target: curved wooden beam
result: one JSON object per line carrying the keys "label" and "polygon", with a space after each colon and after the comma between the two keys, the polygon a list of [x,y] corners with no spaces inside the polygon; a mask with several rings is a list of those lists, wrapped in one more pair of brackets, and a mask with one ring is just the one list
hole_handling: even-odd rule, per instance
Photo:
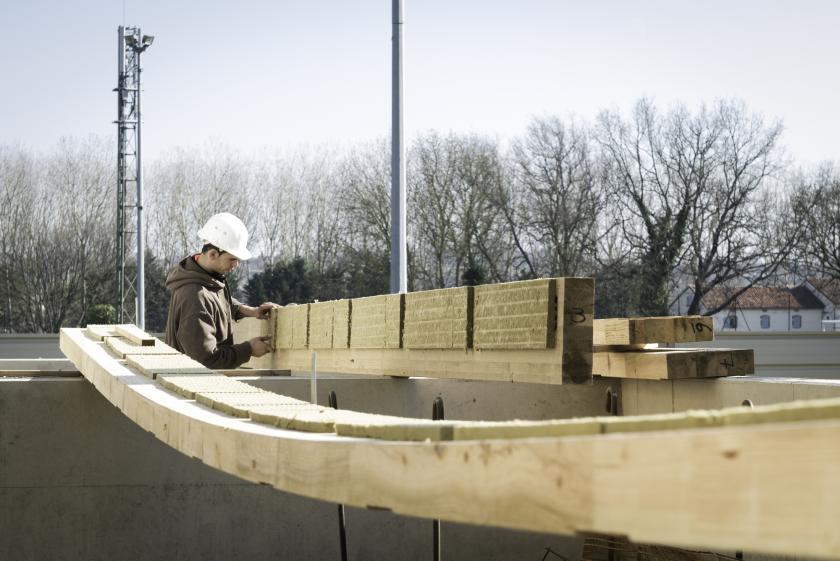
{"label": "curved wooden beam", "polygon": [[716,428],[582,436],[439,442],[395,442],[284,430],[227,416],[171,392],[129,368],[106,348],[77,329],[63,329],[60,348],[104,396],[141,427],[183,453],[240,478],[309,497],[356,506],[386,508],[400,514],[519,529],[568,534],[587,532],[624,535],[635,541],[682,546],[828,557],[840,557],[840,419]]}

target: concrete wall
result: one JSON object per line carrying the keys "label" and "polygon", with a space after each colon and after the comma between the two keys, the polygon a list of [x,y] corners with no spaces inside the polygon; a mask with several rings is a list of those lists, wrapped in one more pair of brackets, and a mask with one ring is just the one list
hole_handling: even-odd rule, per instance
{"label": "concrete wall", "polygon": [[0,359],[13,359],[56,358],[65,358],[59,348],[59,336],[56,334],[0,334]]}
{"label": "concrete wall", "polygon": [[[35,560],[278,560],[339,559],[336,506],[244,482],[176,452],[130,422],[83,378],[0,378],[0,559],[20,561]],[[454,383],[434,380],[324,380],[318,384],[322,400],[331,388],[338,392],[341,407],[370,403],[370,410],[430,415],[433,396],[444,395],[448,418],[561,416],[602,409],[606,382],[569,388],[506,384],[486,386],[476,382]],[[351,560],[430,559],[432,539],[431,521],[398,516],[387,512],[347,508],[348,553]],[[443,558],[463,560],[542,560],[547,547],[573,561],[580,557],[581,539],[443,523]],[[309,381],[304,379],[277,378],[253,383],[297,395],[308,395]]]}
{"label": "concrete wall", "polygon": [[756,371],[757,375],[801,378],[836,379],[840,378],[840,332],[816,332],[804,333],[782,332],[724,332],[715,334],[715,341],[699,344],[688,344],[679,346],[697,346],[725,348],[746,348],[754,350]]}

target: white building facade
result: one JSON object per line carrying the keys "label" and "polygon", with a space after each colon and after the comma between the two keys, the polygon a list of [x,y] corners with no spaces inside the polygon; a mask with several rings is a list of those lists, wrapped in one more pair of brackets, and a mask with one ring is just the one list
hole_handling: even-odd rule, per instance
{"label": "white building facade", "polygon": [[[822,331],[825,304],[807,287],[803,285],[794,288],[778,287],[750,287],[726,307],[713,315],[715,331],[724,332],[741,331],[788,331],[793,332]],[[727,290],[733,291],[737,289],[714,289],[703,298],[702,305],[704,313],[717,307],[728,299]]]}

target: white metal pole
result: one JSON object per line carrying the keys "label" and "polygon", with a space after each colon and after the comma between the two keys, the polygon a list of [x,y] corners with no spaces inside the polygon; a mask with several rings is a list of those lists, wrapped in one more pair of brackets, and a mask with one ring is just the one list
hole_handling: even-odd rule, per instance
{"label": "white metal pole", "polygon": [[403,140],[403,97],[402,38],[403,16],[403,0],[392,0],[392,144],[391,167],[391,254],[390,293],[405,293],[407,289],[406,219],[406,193],[405,150]]}
{"label": "white metal pole", "polygon": [[[145,330],[145,303],[144,260],[144,243],[142,213],[143,207],[142,165],[141,152],[141,125],[142,121],[141,104],[141,82],[140,78],[142,71],[140,63],[141,50],[138,49],[137,54],[136,107],[137,117],[136,132],[136,201],[137,229],[136,288],[137,293],[136,324],[141,329]],[[136,34],[139,46],[142,39],[141,30],[137,27]]]}

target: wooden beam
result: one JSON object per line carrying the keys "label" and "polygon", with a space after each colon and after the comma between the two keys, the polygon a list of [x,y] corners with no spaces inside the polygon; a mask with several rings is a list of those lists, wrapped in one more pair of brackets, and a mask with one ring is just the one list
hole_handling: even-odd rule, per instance
{"label": "wooden beam", "polygon": [[557,342],[554,347],[563,354],[563,383],[586,383],[592,378],[593,355],[594,281],[590,278],[557,278],[557,282],[558,326],[556,330]]}
{"label": "wooden beam", "polygon": [[126,357],[126,362],[131,366],[136,368],[146,376],[153,379],[160,374],[211,374],[214,372],[200,363],[184,355],[165,355],[131,354]]}
{"label": "wooden beam", "polygon": [[[292,310],[295,306],[291,305],[279,308],[271,311],[272,319],[275,323],[273,345],[275,349],[282,350],[293,349],[293,338],[294,318]],[[236,332],[236,325],[250,323],[246,317],[235,324],[234,329]]]}
{"label": "wooden beam", "polygon": [[145,332],[135,325],[131,324],[116,326],[116,331],[119,336],[123,337],[136,345],[147,346],[155,346],[156,339]]}
{"label": "wooden beam", "polygon": [[309,328],[310,348],[315,349],[329,349],[333,347],[333,335],[334,327],[333,325],[335,301],[327,301],[313,303],[309,305]]}
{"label": "wooden beam", "polygon": [[179,355],[178,351],[153,337],[149,337],[152,344],[144,344],[136,343],[132,340],[126,339],[121,336],[119,337],[105,337],[104,340],[107,346],[110,348],[122,358],[132,355]]}
{"label": "wooden beam", "polygon": [[669,349],[655,350],[616,352],[594,352],[593,357],[593,373],[604,377],[625,378],[657,379],[702,378],[752,374],[754,370],[754,358],[752,349]]}
{"label": "wooden beam", "polygon": [[[401,310],[409,308],[401,302],[405,295],[385,295],[351,300],[348,306],[350,321],[350,348],[318,349],[318,372],[398,376],[424,376],[440,378],[479,379],[555,384],[589,382],[592,376],[592,314],[594,307],[594,285],[592,279],[568,278],[543,283],[542,290],[551,285],[555,286],[553,300],[556,307],[556,325],[552,325],[553,344],[542,349],[411,348],[399,348],[403,339],[399,319]],[[275,353],[249,363],[258,368],[296,372],[309,371],[311,363],[311,350],[292,349],[290,345],[277,344]],[[245,340],[258,332],[254,319],[247,318],[234,325],[235,341]],[[284,308],[277,311],[276,332],[284,332]],[[447,292],[449,299],[456,293],[461,307],[469,291]],[[458,328],[458,346],[466,335]],[[418,339],[413,343],[409,333],[408,344],[420,344]],[[547,328],[551,312],[546,312]],[[445,346],[439,341],[432,346]],[[338,322],[334,321],[334,331]]]}
{"label": "wooden beam", "polygon": [[88,336],[92,338],[100,341],[105,339],[105,337],[117,337],[120,335],[117,331],[117,325],[90,324],[86,327],[85,331]]}
{"label": "wooden beam", "polygon": [[593,324],[593,345],[641,345],[653,343],[659,344],[710,341],[714,338],[712,318],[708,316],[673,316],[669,317],[625,318],[596,319]]}
{"label": "wooden beam", "polygon": [[307,349],[309,346],[309,312],[310,304],[302,304],[290,307],[293,325],[292,330],[292,349]]}
{"label": "wooden beam", "polygon": [[350,347],[354,349],[371,349],[400,348],[402,341],[402,315],[404,295],[396,294],[394,295],[383,295],[352,299],[350,305],[349,323],[350,321]]}
{"label": "wooden beam", "polygon": [[543,349],[556,347],[557,314],[556,279],[539,279],[529,281],[476,286],[474,290],[474,310],[473,347],[480,350],[491,349]]}
{"label": "wooden beam", "polygon": [[458,287],[409,293],[405,295],[404,336],[404,346],[408,349],[466,349],[472,347],[472,313],[473,287]]}
{"label": "wooden beam", "polygon": [[143,429],[187,455],[240,478],[309,497],[361,507],[386,508],[400,514],[543,532],[570,534],[585,532],[623,535],[634,541],[715,550],[744,550],[784,555],[840,557],[840,446],[840,419],[604,435],[441,442],[393,442],[289,431],[223,415],[170,392],[117,361],[101,346],[74,329],[63,329],[60,348],[104,396]]}
{"label": "wooden beam", "polygon": [[343,299],[334,301],[333,310],[333,348],[342,349],[350,348],[350,332],[351,304],[351,300],[347,299]]}
{"label": "wooden beam", "polygon": [[832,398],[761,406],[750,408],[740,406],[714,410],[695,410],[679,413],[639,415],[626,417],[608,416],[536,421],[452,421],[440,422],[381,415],[357,415],[352,412],[345,418],[339,413],[334,420],[334,430],[338,435],[390,440],[431,440],[435,441],[583,436],[602,434],[621,434],[654,431],[719,428],[729,426],[752,425],[840,419],[840,399]]}

